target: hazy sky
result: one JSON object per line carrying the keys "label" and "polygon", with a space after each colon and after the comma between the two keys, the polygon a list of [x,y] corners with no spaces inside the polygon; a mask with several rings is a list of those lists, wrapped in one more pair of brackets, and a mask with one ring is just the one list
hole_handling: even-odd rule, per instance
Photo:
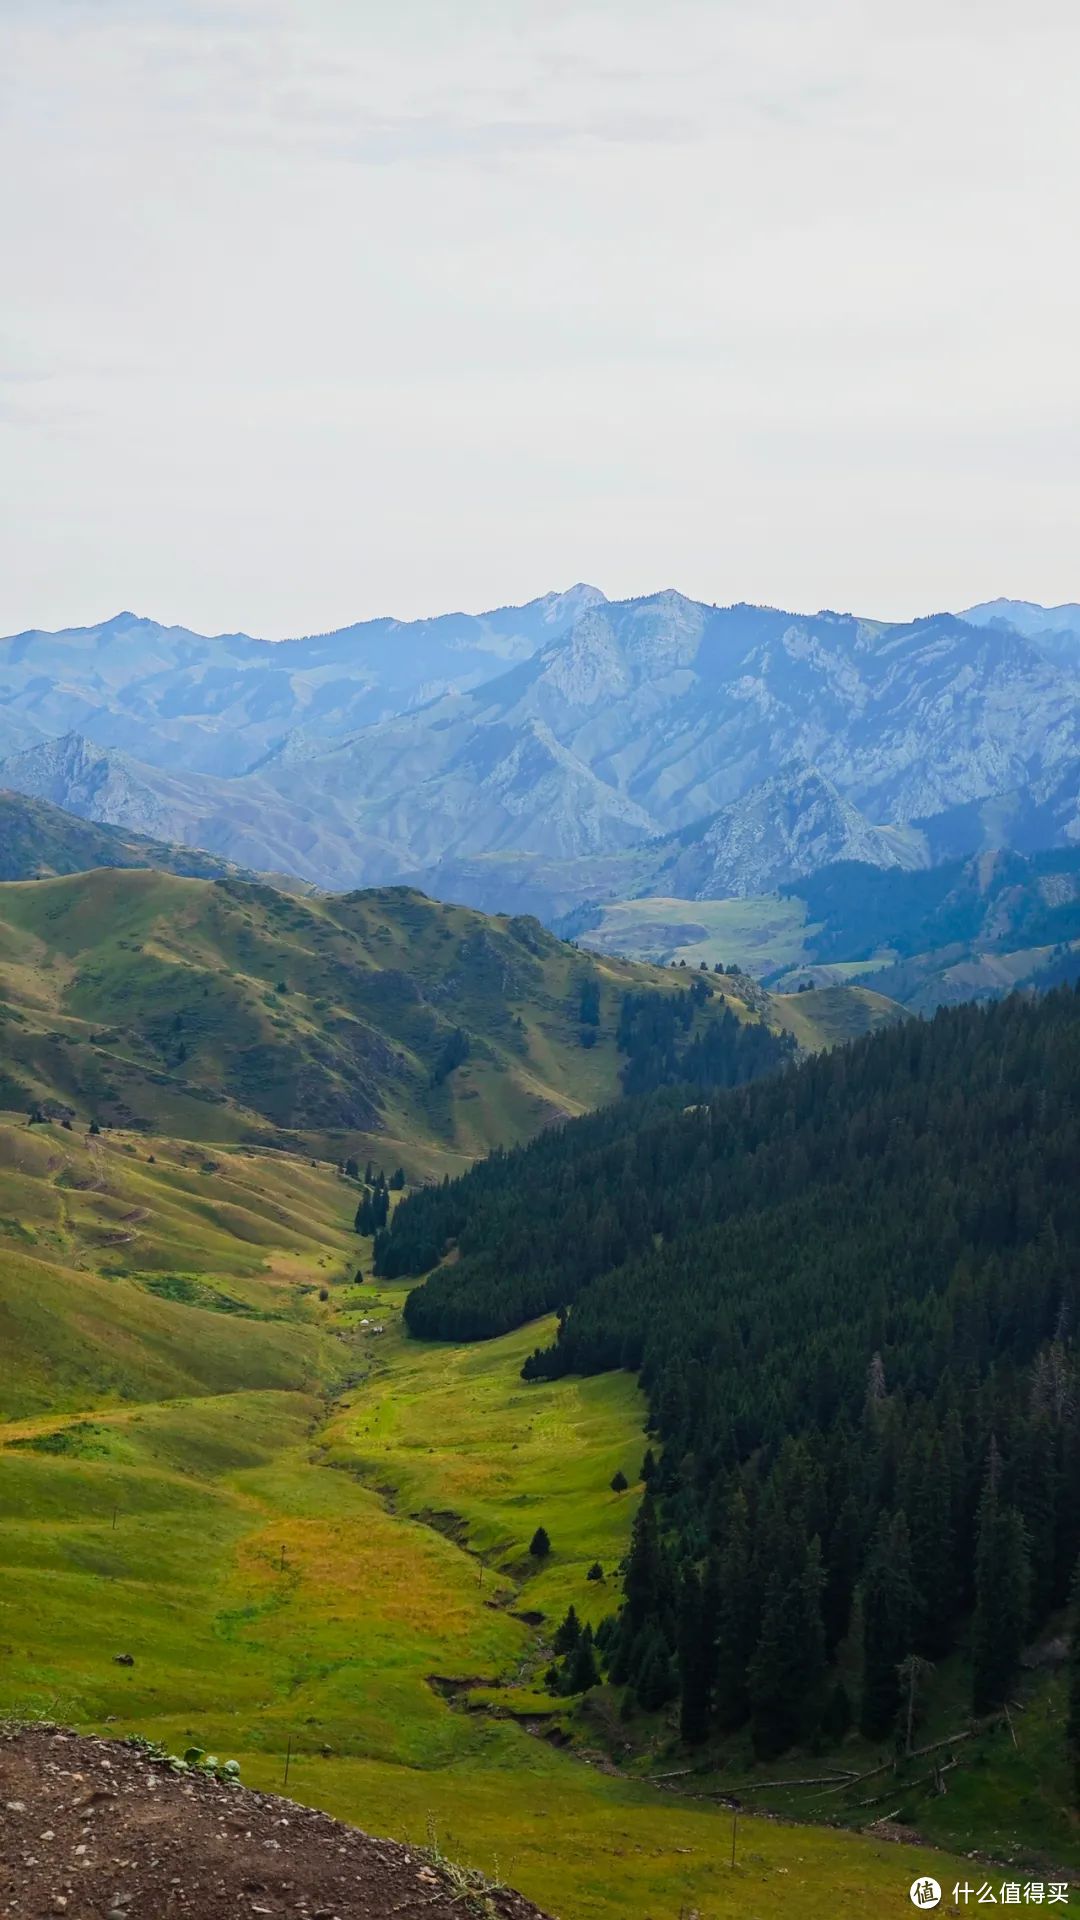
{"label": "hazy sky", "polygon": [[124,607],[211,630],[240,626],[269,635],[324,629],[367,614],[486,607],[587,578],[615,595],[674,585],[695,596],[906,615],[1004,593],[1054,600],[1080,597],[1080,276],[1078,233],[1080,8],[1069,0],[424,0],[0,0],[0,630],[93,621]]}

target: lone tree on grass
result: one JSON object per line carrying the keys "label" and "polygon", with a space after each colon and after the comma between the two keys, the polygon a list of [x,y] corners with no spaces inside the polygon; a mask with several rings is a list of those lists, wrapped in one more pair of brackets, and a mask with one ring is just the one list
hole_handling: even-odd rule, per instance
{"label": "lone tree on grass", "polygon": [[610,1483],[612,1490],[618,1493],[627,1490],[629,1483],[627,1477],[620,1468],[613,1476]]}
{"label": "lone tree on grass", "polygon": [[543,1560],[548,1556],[551,1550],[551,1544],[549,1536],[544,1526],[538,1526],[530,1542],[529,1553],[538,1560]]}

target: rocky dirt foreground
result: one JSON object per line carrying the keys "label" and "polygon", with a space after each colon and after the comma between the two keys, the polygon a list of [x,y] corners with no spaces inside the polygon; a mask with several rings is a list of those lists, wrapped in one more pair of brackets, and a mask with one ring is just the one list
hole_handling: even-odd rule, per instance
{"label": "rocky dirt foreground", "polygon": [[490,1887],[424,1851],[377,1839],[288,1800],[227,1784],[197,1773],[179,1774],[132,1745],[82,1737],[57,1728],[36,1726],[0,1733],[0,1917],[13,1920],[231,1920],[267,1915],[282,1920],[478,1920],[545,1920],[539,1909],[513,1892]]}

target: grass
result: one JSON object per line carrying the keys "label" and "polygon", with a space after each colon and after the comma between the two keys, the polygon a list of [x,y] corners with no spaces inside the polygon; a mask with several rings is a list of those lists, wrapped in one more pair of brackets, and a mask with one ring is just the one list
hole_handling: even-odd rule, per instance
{"label": "grass", "polygon": [[[194,1743],[240,1763],[247,1783],[278,1788],[291,1741],[290,1792],[373,1830],[424,1844],[433,1823],[440,1850],[473,1870],[518,1884],[561,1920],[673,1920],[683,1910],[718,1916],[906,1910],[906,1887],[927,1856],[829,1831],[745,1820],[732,1873],[728,1817],[589,1765],[491,1712],[465,1710],[474,1694],[529,1712],[545,1636],[519,1614],[558,1618],[570,1600],[592,1619],[610,1606],[637,1495],[609,1490],[617,1465],[634,1480],[644,1444],[638,1390],[625,1375],[523,1386],[519,1364],[544,1327],[464,1350],[408,1343],[399,1322],[402,1288],[354,1284],[353,1188],[330,1167],[289,1155],[220,1153],[212,1176],[182,1143],[0,1126],[9,1208],[34,1239],[0,1242],[5,1351],[0,1466],[0,1714],[50,1714],[81,1726],[159,1738],[174,1752]],[[259,1318],[221,1312],[146,1282],[180,1274],[244,1302]],[[138,1209],[124,1243],[98,1241],[102,1221]],[[535,1567],[527,1546],[538,1520],[552,1536],[551,1559]],[[584,1577],[594,1557],[606,1567],[604,1587]]]}
{"label": "grass", "polygon": [[793,1034],[801,1047],[810,1051],[843,1043],[905,1017],[903,1009],[883,995],[860,985],[816,987],[801,993],[770,995],[771,1018],[778,1027]]}
{"label": "grass", "polygon": [[[580,952],[527,919],[491,918],[400,888],[301,899],[234,876],[209,881],[153,870],[103,870],[0,886],[0,1100],[25,1110],[35,1102],[65,1103],[76,1117],[226,1146],[253,1140],[339,1157],[401,1162],[415,1179],[458,1171],[492,1146],[526,1138],[553,1119],[582,1112],[617,1094],[621,1061],[614,1042],[621,996],[631,986],[675,990],[666,971]],[[432,1073],[449,1033],[460,1026],[469,1037],[469,1057],[439,1086]],[[580,993],[586,973],[596,981],[601,1001],[594,1046],[581,1046]]]}
{"label": "grass", "polygon": [[806,903],[797,898],[765,895],[749,898],[690,900],[653,896],[605,904],[601,923],[582,935],[582,943],[604,954],[617,954],[666,966],[673,959],[685,959],[687,966],[733,964],[755,976],[798,965],[806,955],[815,929],[806,925]]}
{"label": "grass", "polygon": [[[582,1617],[596,1619],[615,1605],[616,1570],[627,1546],[637,1496],[612,1492],[609,1482],[618,1469],[634,1484],[646,1442],[642,1432],[643,1402],[633,1379],[623,1374],[527,1385],[519,1379],[521,1364],[537,1344],[547,1344],[554,1332],[553,1319],[472,1347],[413,1342],[393,1324],[379,1353],[380,1366],[357,1401],[333,1420],[326,1436],[336,1459],[342,1447],[370,1482],[390,1487],[396,1503],[410,1513],[428,1515],[494,1570],[514,1577],[519,1609],[542,1611],[555,1625],[572,1601]],[[551,1537],[553,1552],[539,1565],[529,1555],[529,1542],[540,1524]],[[606,1571],[604,1581],[587,1581],[587,1571],[597,1560]]]}

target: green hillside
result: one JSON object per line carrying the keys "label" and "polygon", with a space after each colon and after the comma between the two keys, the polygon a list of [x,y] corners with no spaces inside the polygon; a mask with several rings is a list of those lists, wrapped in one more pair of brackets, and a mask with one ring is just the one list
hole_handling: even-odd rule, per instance
{"label": "green hillside", "polygon": [[[400,1321],[405,1287],[354,1283],[357,1252],[369,1272],[371,1248],[350,1230],[357,1184],[309,1157],[256,1149],[202,1151],[174,1138],[118,1131],[101,1135],[0,1122],[0,1717],[46,1715],[80,1727],[161,1739],[175,1752],[193,1743],[239,1760],[247,1784],[279,1790],[290,1747],[289,1793],[381,1833],[426,1843],[519,1885],[560,1920],[673,1920],[680,1908],[723,1920],[798,1912],[809,1920],[898,1906],[915,1872],[959,1873],[961,1864],[916,1848],[743,1818],[732,1870],[730,1818],[707,1800],[680,1800],[560,1749],[560,1721],[537,1695],[554,1619],[571,1599],[593,1621],[609,1606],[641,1491],[610,1489],[616,1468],[632,1482],[642,1443],[643,1398],[629,1375],[523,1385],[521,1362],[554,1323],[457,1351],[407,1340]],[[541,1567],[527,1549],[538,1520],[549,1527],[553,1551]]]}
{"label": "green hillside", "polygon": [[[295,1134],[341,1137],[351,1151],[411,1159],[418,1168],[463,1161],[499,1141],[527,1136],[548,1119],[595,1104],[617,1091],[618,1063],[612,1033],[617,996],[638,970],[616,963],[597,966],[531,923],[496,922],[398,890],[304,901],[237,878],[214,883],[148,871],[100,872],[0,889],[0,980],[8,1106],[52,1098],[104,1123],[164,1126],[189,1138],[223,1142]],[[583,1048],[577,1016],[581,976],[594,974],[609,1018],[596,1046]],[[460,1029],[467,1035],[468,1058],[439,1080],[447,1042]]]}
{"label": "green hillside", "polygon": [[1080,976],[1080,851],[1069,847],[1023,855],[1004,848],[918,870],[878,869],[860,862],[839,862],[763,896],[694,900],[644,896],[610,901],[566,919],[584,944],[597,952],[665,963],[737,964],[784,994],[808,983],[824,988],[860,980],[888,998],[921,1013],[969,999],[997,998],[1020,985],[1043,987]]}
{"label": "green hillside", "polygon": [[0,881],[31,879],[84,872],[96,868],[153,867],[180,875],[214,877],[239,871],[224,859],[196,848],[171,845],[119,827],[84,820],[49,803],[0,788]]}
{"label": "green hillside", "polygon": [[[0,1107],[66,1110],[83,1122],[165,1129],[194,1141],[306,1141],[337,1156],[370,1154],[420,1175],[459,1167],[489,1148],[528,1137],[553,1119],[583,1112],[617,1095],[620,1084],[619,1016],[626,992],[646,990],[667,999],[685,995],[689,975],[581,953],[528,919],[491,918],[399,888],[301,899],[235,876],[210,881],[145,870],[107,870],[0,887]],[[699,1028],[725,1010],[743,1021],[783,1028],[785,1002],[770,1003],[748,980],[729,979],[695,1003]],[[816,1028],[809,1006],[798,1009],[800,1044],[827,1044],[834,1036],[832,1019]],[[853,997],[848,1010],[854,1030],[878,1013]]]}
{"label": "green hillside", "polygon": [[794,966],[808,956],[805,902],[772,894],[745,898],[695,900],[649,895],[608,902],[580,915],[582,943],[594,951],[652,961],[663,966],[678,958],[690,966],[734,963],[759,977],[785,966]]}

